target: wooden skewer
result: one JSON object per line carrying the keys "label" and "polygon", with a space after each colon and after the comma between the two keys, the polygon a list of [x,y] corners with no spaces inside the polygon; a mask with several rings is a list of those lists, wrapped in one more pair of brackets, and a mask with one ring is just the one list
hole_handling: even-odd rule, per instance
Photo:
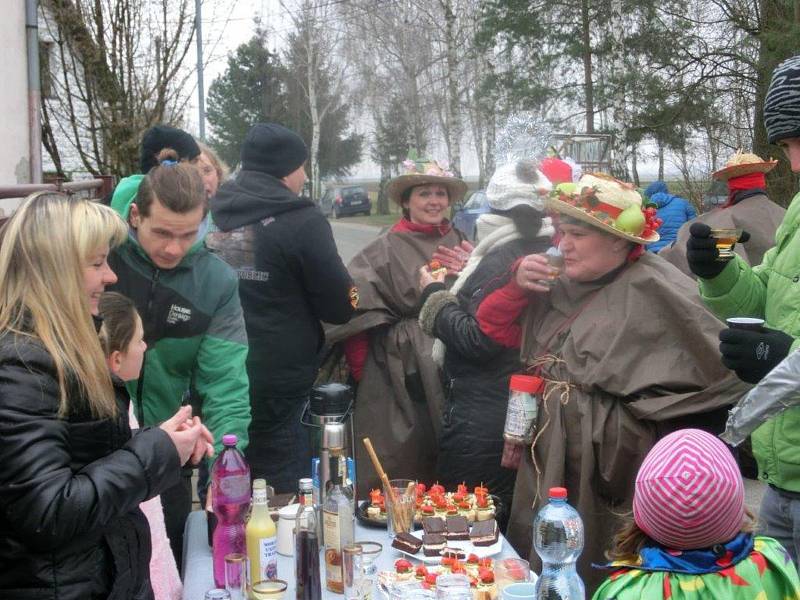
{"label": "wooden skewer", "polygon": [[[373,464],[373,466],[390,498],[393,516],[393,526],[396,532],[399,529],[405,531],[410,529],[407,525],[404,512],[400,506],[397,496],[394,489],[391,485],[389,479],[380,462],[369,438],[366,437],[362,440]],[[414,484],[409,484],[410,487]]]}

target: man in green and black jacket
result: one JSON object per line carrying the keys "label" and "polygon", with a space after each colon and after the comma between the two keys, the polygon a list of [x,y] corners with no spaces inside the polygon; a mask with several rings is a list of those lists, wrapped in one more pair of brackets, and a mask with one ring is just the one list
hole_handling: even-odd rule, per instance
{"label": "man in green and black jacket", "polygon": [[[214,436],[216,451],[221,450],[222,434],[237,434],[240,451],[247,446],[250,409],[246,363],[248,348],[236,274],[228,265],[205,248],[203,241],[206,225],[207,204],[201,176],[193,164],[164,161],[145,176],[135,176],[122,180],[115,191],[112,205],[129,223],[129,240],[108,258],[119,282],[111,288],[128,296],[135,302],[142,318],[147,349],[139,378],[128,385],[136,416],[143,425],[157,425],[176,412],[191,386],[201,404],[204,422]],[[191,507],[190,472],[186,472],[180,485],[162,494],[167,531],[179,566],[184,524]]]}

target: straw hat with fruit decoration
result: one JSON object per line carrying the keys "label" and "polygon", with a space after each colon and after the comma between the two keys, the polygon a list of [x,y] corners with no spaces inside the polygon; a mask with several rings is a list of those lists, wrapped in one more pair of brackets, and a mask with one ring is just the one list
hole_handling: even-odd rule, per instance
{"label": "straw hat with fruit decoration", "polygon": [[456,176],[444,166],[435,160],[427,159],[418,159],[412,156],[401,164],[406,171],[390,181],[387,189],[388,197],[398,204],[402,204],[403,193],[410,188],[422,185],[443,185],[448,191],[450,204],[462,201],[467,189],[467,184]]}
{"label": "straw hat with fruit decoration", "polygon": [[622,238],[640,244],[649,244],[657,241],[661,238],[656,231],[661,223],[653,207],[643,208],[641,197],[632,184],[625,183],[607,175],[598,173],[585,175],[576,183],[563,183],[557,186],[548,200],[548,208],[581,221]]}
{"label": "straw hat with fruit decoration", "polygon": [[778,161],[774,160],[765,161],[757,155],[752,153],[743,153],[740,148],[727,162],[725,167],[713,173],[712,178],[719,180],[726,181],[733,178],[754,173],[766,173],[770,171],[777,165]]}

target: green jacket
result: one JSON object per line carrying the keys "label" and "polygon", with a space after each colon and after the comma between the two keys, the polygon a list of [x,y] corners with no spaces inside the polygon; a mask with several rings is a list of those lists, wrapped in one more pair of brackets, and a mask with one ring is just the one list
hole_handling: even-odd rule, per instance
{"label": "green jacket", "polygon": [[[800,348],[800,233],[800,193],[793,200],[776,234],[776,245],[766,252],[760,265],[751,268],[737,255],[718,276],[709,280],[700,279],[700,291],[706,305],[722,319],[734,316],[753,316],[765,319],[766,326],[780,330],[796,338],[790,351]],[[800,407],[790,409],[765,423],[752,434],[753,451],[759,466],[760,478],[776,487],[800,493]]]}
{"label": "green jacket", "polygon": [[[190,388],[201,406],[204,423],[214,436],[216,451],[222,451],[222,435],[229,433],[237,434],[240,451],[247,447],[250,418],[249,388],[246,365],[248,346],[236,274],[225,262],[207,250],[201,238],[196,242],[178,266],[169,270],[159,269],[148,257],[131,231],[127,242],[112,252],[109,262],[119,280],[111,289],[127,295],[135,302],[143,321],[145,342],[148,346],[139,379],[128,383],[136,414],[143,425],[157,425],[176,412]],[[136,175],[119,182],[111,206],[126,218],[142,176]]]}

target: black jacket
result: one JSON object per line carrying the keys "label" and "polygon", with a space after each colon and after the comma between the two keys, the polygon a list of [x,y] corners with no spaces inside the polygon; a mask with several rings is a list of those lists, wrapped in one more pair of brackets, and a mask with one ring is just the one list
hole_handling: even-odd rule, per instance
{"label": "black jacket", "polygon": [[253,421],[279,423],[293,407],[263,400],[301,396],[308,393],[319,371],[317,355],[325,340],[320,321],[339,324],[348,322],[354,310],[350,298],[352,281],[338,254],[329,223],[311,201],[299,198],[274,177],[255,171],[242,170],[236,179],[225,183],[211,201],[213,222],[223,233],[208,234],[207,244],[238,271],[241,297],[250,348],[248,362]]}
{"label": "black jacket", "polygon": [[[510,375],[522,371],[518,348],[507,348],[495,342],[483,333],[475,316],[480,305],[487,296],[507,283],[512,275],[511,267],[517,259],[528,254],[544,252],[550,244],[550,238],[543,237],[532,240],[514,240],[491,250],[481,261],[454,298],[447,302],[440,302],[428,319],[432,324],[431,334],[446,345],[444,370],[449,386],[444,412],[437,475],[444,484],[454,485],[463,481],[472,486],[484,483],[494,493],[510,501],[516,472],[500,467]],[[433,285],[426,288],[426,299],[437,289]]]}
{"label": "black jacket", "polygon": [[0,596],[3,600],[44,599],[52,600],[123,599],[152,599],[149,577],[150,540],[148,523],[137,505],[179,482],[180,468],[177,452],[167,434],[159,429],[146,429],[131,438],[127,415],[128,408],[119,396],[117,417],[94,421],[75,385],[68,392],[73,413],[65,418],[58,417],[59,391],[55,367],[48,353],[37,342],[8,335],[0,339],[0,530]]}

